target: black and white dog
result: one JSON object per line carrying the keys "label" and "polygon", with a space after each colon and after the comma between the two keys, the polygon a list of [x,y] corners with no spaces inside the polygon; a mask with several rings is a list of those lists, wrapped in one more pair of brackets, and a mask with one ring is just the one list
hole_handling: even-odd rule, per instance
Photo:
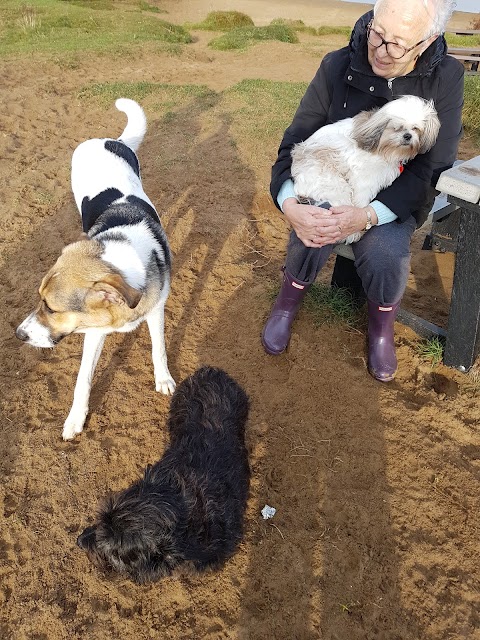
{"label": "black and white dog", "polygon": [[138,583],[150,582],[170,574],[178,567],[199,571],[217,568],[234,552],[242,536],[243,520],[249,485],[249,467],[244,435],[249,403],[246,393],[228,374],[218,368],[202,367],[179,385],[172,398],[168,424],[171,444],[160,461],[146,469],[144,477],[125,490],[109,498],[101,509],[96,524],[85,529],[76,542],[100,568],[125,574]]}
{"label": "black and white dog", "polygon": [[164,340],[164,307],[170,288],[171,255],[167,240],[154,206],[143,190],[136,151],[146,133],[146,119],[142,109],[134,100],[118,99],[115,105],[128,116],[127,126],[119,139],[91,139],[80,144],[72,155],[72,189],[77,206],[81,214],[84,233],[80,240],[65,247],[55,264],[42,280],[39,291],[41,300],[37,308],[21,323],[16,332],[18,338],[36,347],[53,347],[63,338],[72,333],[85,333],[84,347],[71,410],[64,424],[63,439],[69,440],[82,431],[87,416],[92,377],[107,334],[114,332],[130,332],[146,319],[151,336],[156,390],[166,394],[172,394],[176,385],[168,369]]}

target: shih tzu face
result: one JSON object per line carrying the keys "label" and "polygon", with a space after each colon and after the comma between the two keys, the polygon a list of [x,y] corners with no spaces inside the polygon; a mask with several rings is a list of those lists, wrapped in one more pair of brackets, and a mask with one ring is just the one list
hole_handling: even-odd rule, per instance
{"label": "shih tzu face", "polygon": [[382,155],[394,161],[405,162],[412,159],[418,154],[425,153],[431,149],[435,143],[440,127],[440,122],[432,102],[413,96],[402,96],[388,103],[381,108],[363,112],[354,118],[353,137],[361,149]]}

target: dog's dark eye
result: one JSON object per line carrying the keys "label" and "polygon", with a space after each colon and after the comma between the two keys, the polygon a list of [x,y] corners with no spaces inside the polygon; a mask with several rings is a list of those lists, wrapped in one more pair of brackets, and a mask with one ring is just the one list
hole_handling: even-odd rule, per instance
{"label": "dog's dark eye", "polygon": [[51,309],[45,300],[43,302],[45,311],[49,314],[57,313],[52,309]]}

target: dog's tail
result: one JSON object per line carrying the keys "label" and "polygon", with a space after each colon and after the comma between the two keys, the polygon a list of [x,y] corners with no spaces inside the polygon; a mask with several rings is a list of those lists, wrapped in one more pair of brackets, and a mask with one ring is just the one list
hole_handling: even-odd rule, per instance
{"label": "dog's tail", "polygon": [[146,118],[143,109],[138,103],[133,100],[124,98],[120,98],[116,100],[115,105],[118,110],[126,113],[128,120],[124,131],[118,139],[128,146],[134,151],[137,151],[144,137],[147,126]]}

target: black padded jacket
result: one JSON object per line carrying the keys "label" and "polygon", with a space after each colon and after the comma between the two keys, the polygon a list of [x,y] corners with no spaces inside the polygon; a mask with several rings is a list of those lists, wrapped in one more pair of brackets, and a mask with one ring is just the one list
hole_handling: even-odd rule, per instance
{"label": "black padded jacket", "polygon": [[381,106],[398,96],[409,94],[433,100],[441,123],[440,131],[435,145],[428,153],[419,155],[405,165],[405,169],[392,185],[380,192],[376,198],[397,215],[399,223],[413,215],[417,220],[417,227],[424,223],[435,193],[433,189],[441,172],[452,166],[456,158],[457,150],[462,133],[461,117],[463,104],[464,72],[462,64],[447,54],[447,46],[443,36],[439,36],[419,58],[413,71],[406,75],[389,80],[375,75],[368,61],[367,52],[366,28],[373,15],[372,10],[361,17],[354,26],[348,46],[325,55],[319,68],[302,99],[291,124],[285,131],[272,172],[270,190],[274,202],[278,208],[277,195],[284,181],[291,178],[291,150],[294,144],[305,140],[320,127],[357,114],[361,111]]}

